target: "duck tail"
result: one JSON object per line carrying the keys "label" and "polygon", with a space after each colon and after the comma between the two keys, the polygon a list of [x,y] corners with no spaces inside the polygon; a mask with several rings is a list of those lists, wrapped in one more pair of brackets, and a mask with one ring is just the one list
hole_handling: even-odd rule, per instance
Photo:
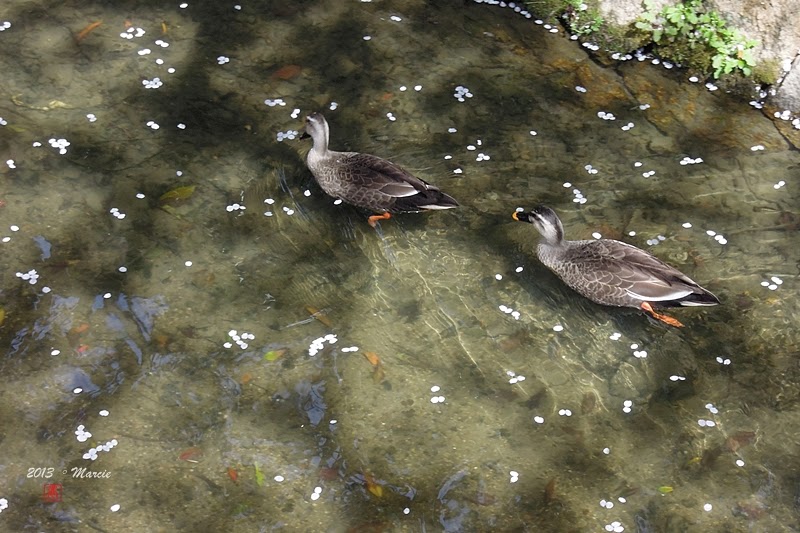
{"label": "duck tail", "polygon": [[719,299],[713,294],[702,287],[698,287],[699,291],[688,295],[687,296],[676,301],[680,306],[711,306],[720,304]]}
{"label": "duck tail", "polygon": [[434,203],[429,204],[420,206],[423,209],[449,209],[459,207],[460,204],[454,198],[447,194],[437,190],[433,194],[436,198]]}
{"label": "duck tail", "polygon": [[460,204],[453,197],[437,189],[431,188],[411,196],[397,198],[393,207],[399,211],[404,211],[439,210],[457,208]]}

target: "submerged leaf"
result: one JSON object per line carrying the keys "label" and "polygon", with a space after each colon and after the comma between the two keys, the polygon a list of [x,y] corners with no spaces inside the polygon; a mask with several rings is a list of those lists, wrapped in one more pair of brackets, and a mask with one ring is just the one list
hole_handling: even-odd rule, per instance
{"label": "submerged leaf", "polygon": [[322,467],[319,472],[319,476],[321,480],[330,481],[339,478],[339,472],[338,468],[332,467]]}
{"label": "submerged leaf", "polygon": [[327,316],[324,310],[320,310],[312,306],[305,306],[305,310],[309,313],[309,315],[317,320],[329,328],[333,326],[331,320]]}
{"label": "submerged leaf", "polygon": [[102,24],[102,21],[96,21],[83,28],[76,36],[76,41],[78,43],[88,36],[90,33]]}
{"label": "submerged leaf", "polygon": [[168,205],[161,205],[161,209],[168,213],[169,214],[176,217],[177,218],[182,218],[178,213],[172,206]]}
{"label": "submerged leaf", "polygon": [[179,459],[185,461],[193,462],[197,462],[196,458],[201,457],[203,453],[201,449],[196,447],[191,447],[186,450],[179,455]]}
{"label": "submerged leaf", "polygon": [[194,185],[184,186],[178,187],[163,194],[159,198],[159,205],[171,204],[174,205],[189,199],[193,194],[196,188],[195,184]]}
{"label": "submerged leaf", "polygon": [[380,498],[383,496],[383,490],[381,485],[377,484],[373,476],[369,473],[365,471],[364,477],[366,486],[369,492],[373,494],[375,497]]}
{"label": "submerged leaf", "polygon": [[263,473],[259,468],[258,463],[254,463],[255,477],[256,482],[258,486],[263,486],[265,482],[265,477]]}
{"label": "submerged leaf", "polygon": [[546,485],[544,491],[544,503],[549,504],[553,502],[556,498],[556,479],[554,476]]}
{"label": "submerged leaf", "polygon": [[161,333],[154,335],[153,339],[156,343],[157,346],[162,349],[167,347],[170,341],[169,337],[164,334]]}
{"label": "submerged leaf", "polygon": [[2,325],[5,319],[6,313],[4,308],[0,308],[0,325]]}
{"label": "submerged leaf", "polygon": [[73,327],[67,332],[66,337],[71,347],[79,347],[81,342],[81,338],[82,334],[89,330],[89,323],[83,323]]}
{"label": "submerged leaf", "polygon": [[367,351],[363,353],[364,357],[374,366],[377,366],[381,364],[381,361],[379,357],[375,352]]}
{"label": "submerged leaf", "polygon": [[271,350],[267,352],[264,356],[264,360],[272,362],[282,357],[287,351],[287,349],[279,349],[277,350]]}
{"label": "submerged leaf", "polygon": [[362,352],[367,361],[373,366],[372,378],[374,383],[378,384],[384,381],[385,377],[385,372],[380,358],[375,352],[368,351]]}
{"label": "submerged leaf", "polygon": [[725,446],[730,452],[735,452],[744,446],[748,445],[754,441],[756,437],[756,433],[751,431],[741,431],[734,434],[726,439]]}
{"label": "submerged leaf", "polygon": [[298,65],[290,64],[282,67],[277,70],[270,76],[274,79],[289,80],[299,75],[303,68]]}
{"label": "submerged leaf", "polygon": [[672,486],[662,486],[658,488],[658,491],[663,494],[667,494],[673,492],[673,490],[674,490]]}
{"label": "submerged leaf", "polygon": [[88,323],[82,323],[76,326],[75,326],[69,330],[67,334],[70,335],[79,335],[87,331],[90,327]]}

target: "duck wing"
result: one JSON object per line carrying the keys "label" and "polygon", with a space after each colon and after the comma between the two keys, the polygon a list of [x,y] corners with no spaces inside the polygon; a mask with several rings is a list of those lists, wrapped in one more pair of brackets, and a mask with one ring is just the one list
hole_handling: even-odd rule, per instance
{"label": "duck wing", "polygon": [[437,188],[414,176],[401,167],[387,160],[367,154],[355,153],[350,153],[348,159],[348,166],[351,170],[350,177],[351,183],[357,187],[370,189],[392,197],[399,198],[412,196],[428,190],[438,190]]}
{"label": "duck wing", "polygon": [[694,293],[707,293],[704,289],[684,274],[643,250],[622,242],[608,239],[603,239],[596,241],[588,241],[586,249],[590,252],[583,263],[583,274],[592,277],[596,283],[621,288],[630,296],[644,301],[661,302],[680,300]]}

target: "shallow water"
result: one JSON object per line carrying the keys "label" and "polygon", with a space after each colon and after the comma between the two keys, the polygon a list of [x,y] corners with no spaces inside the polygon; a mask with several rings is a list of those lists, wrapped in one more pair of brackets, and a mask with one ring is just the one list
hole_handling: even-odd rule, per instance
{"label": "shallow water", "polygon": [[[798,154],[790,131],[760,111],[687,79],[689,74],[636,59],[601,69],[578,44],[506,9],[473,4],[318,2],[167,7],[146,3],[47,3],[12,1],[1,16],[13,24],[0,34],[0,98],[2,173],[0,304],[2,311],[0,499],[2,529],[134,531],[607,531],[795,531],[799,526],[798,307]],[[510,220],[513,209],[545,203],[559,211],[569,238],[590,238],[595,232],[648,249],[720,296],[722,307],[674,310],[686,328],[665,330],[637,312],[594,306],[566,288],[533,258],[534,229]],[[309,142],[282,138],[315,109],[327,114],[333,149],[365,151],[392,159],[459,199],[460,210],[394,217],[373,231],[361,211],[334,203],[319,190],[302,162]],[[44,502],[45,483],[61,484],[62,502]],[[75,477],[83,468],[108,475],[100,479]],[[77,41],[81,29],[99,19],[102,23]],[[473,96],[454,98],[460,85]]]}

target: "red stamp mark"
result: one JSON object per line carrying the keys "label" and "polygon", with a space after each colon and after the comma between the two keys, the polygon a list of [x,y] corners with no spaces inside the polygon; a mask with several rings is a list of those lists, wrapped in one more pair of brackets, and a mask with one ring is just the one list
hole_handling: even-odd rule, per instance
{"label": "red stamp mark", "polygon": [[63,488],[62,484],[58,483],[45,483],[43,486],[42,501],[49,503],[54,503],[62,501],[63,492]]}

